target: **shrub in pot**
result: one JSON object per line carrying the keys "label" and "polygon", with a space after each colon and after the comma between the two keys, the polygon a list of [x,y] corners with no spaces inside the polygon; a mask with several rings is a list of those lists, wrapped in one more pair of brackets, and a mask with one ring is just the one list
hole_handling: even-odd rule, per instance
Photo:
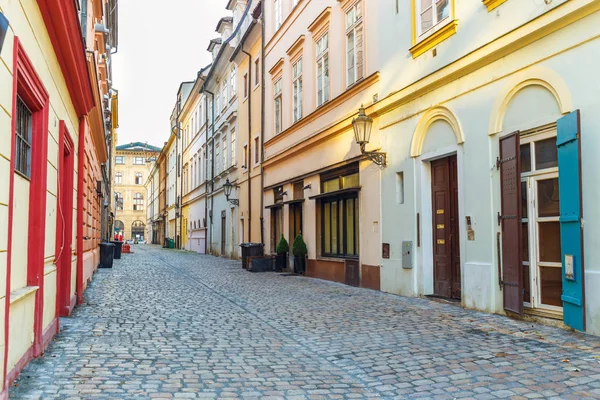
{"label": "shrub in pot", "polygon": [[281,271],[287,268],[287,254],[289,251],[289,245],[287,241],[283,235],[281,235],[281,238],[277,246],[276,251],[277,254],[276,259],[276,270]]}
{"label": "shrub in pot", "polygon": [[292,248],[292,252],[294,257],[294,273],[304,274],[306,270],[306,265],[307,247],[303,239],[302,234],[298,234],[294,241]]}

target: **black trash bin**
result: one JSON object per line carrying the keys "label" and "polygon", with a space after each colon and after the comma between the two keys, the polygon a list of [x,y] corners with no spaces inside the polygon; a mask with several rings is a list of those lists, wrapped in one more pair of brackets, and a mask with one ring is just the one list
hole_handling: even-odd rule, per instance
{"label": "black trash bin", "polygon": [[263,248],[263,244],[259,243],[241,243],[240,246],[242,250],[242,266],[244,269],[248,269],[248,257],[258,257],[264,255]]}
{"label": "black trash bin", "polygon": [[109,242],[115,245],[114,252],[114,259],[121,259],[121,257],[123,241],[113,241]]}
{"label": "black trash bin", "polygon": [[115,244],[105,242],[100,244],[100,263],[99,268],[112,268],[115,249]]}

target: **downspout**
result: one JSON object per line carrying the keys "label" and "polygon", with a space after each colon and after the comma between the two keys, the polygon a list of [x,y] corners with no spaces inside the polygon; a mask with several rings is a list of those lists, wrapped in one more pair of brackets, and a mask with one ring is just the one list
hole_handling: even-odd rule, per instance
{"label": "downspout", "polygon": [[264,115],[265,105],[265,73],[266,75],[264,50],[265,46],[265,35],[266,33],[264,21],[265,3],[261,1],[261,79],[262,83],[261,88],[261,126],[260,143],[261,147],[260,152],[261,156],[260,161],[261,189],[260,198],[260,222],[261,242],[264,248],[264,170],[263,166],[264,156],[264,143],[265,121]]}
{"label": "downspout", "polygon": [[[214,93],[204,89],[206,93],[210,94],[212,107],[211,108],[211,131],[212,129],[211,136],[211,160],[210,164],[211,172],[211,180],[210,178],[211,190],[210,195],[211,199],[211,203],[210,232],[210,237],[211,243],[210,247],[211,255],[213,251],[212,246],[213,231],[214,209],[214,187],[215,175],[214,177],[215,169],[214,140],[215,130],[215,114]],[[208,134],[208,128],[207,131]]]}
{"label": "downspout", "polygon": [[83,304],[83,208],[84,178],[85,146],[85,117],[81,116],[79,123],[78,154],[78,172],[77,195],[77,230],[76,235],[77,241],[76,245],[77,251],[76,278],[76,286],[77,304]]}
{"label": "downspout", "polygon": [[208,179],[207,175],[208,167],[208,158],[206,157],[208,154],[208,117],[209,119],[208,112],[208,98],[209,97],[205,96],[205,117],[206,121],[205,126],[205,135],[206,151],[206,155],[204,158],[205,168],[204,166],[205,190],[205,215],[204,219],[205,237],[205,243],[204,254],[208,254],[208,225],[207,227],[208,219],[208,198],[207,200],[208,192]]}
{"label": "downspout", "polygon": [[[180,232],[179,239],[179,248],[182,249],[184,248],[183,241],[183,236],[182,234],[183,228],[182,224],[183,220],[183,176],[182,170],[183,166],[183,142],[182,145],[182,151],[181,156],[178,155],[179,166],[178,171],[179,176],[181,180],[179,202],[179,234]],[[180,104],[178,106],[177,123],[177,140],[179,140],[180,134],[179,121],[179,117],[181,110]]]}
{"label": "downspout", "polygon": [[251,176],[252,170],[249,155],[253,153],[251,152],[252,120],[252,110],[251,106],[252,102],[252,58],[251,54],[245,51],[242,44],[241,51],[248,56],[248,126],[248,154],[246,156],[248,175],[248,238],[247,242],[252,242],[252,223],[251,225],[252,217],[252,196],[251,198],[252,186]]}

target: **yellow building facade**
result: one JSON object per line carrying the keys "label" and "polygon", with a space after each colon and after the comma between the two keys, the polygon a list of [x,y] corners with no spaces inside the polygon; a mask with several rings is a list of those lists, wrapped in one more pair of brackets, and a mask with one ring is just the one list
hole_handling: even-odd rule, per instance
{"label": "yellow building facade", "polygon": [[117,234],[122,234],[123,240],[148,241],[146,237],[147,207],[148,202],[145,184],[149,177],[155,162],[161,150],[160,148],[139,142],[135,142],[130,144],[116,145],[114,155],[114,177],[112,201],[114,205],[114,220],[113,237]]}

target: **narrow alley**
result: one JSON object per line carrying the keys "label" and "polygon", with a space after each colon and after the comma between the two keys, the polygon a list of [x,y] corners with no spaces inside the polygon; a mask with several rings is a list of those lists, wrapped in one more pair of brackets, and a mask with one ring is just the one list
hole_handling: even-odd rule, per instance
{"label": "narrow alley", "polygon": [[84,305],[75,309],[73,317],[60,319],[61,330],[42,357],[29,363],[9,391],[11,399],[49,398],[71,399],[112,398],[262,398],[277,399],[391,398],[478,399],[507,398],[600,398],[600,338],[514,320],[505,317],[470,311],[457,306],[424,299],[400,297],[309,278],[272,273],[251,274],[242,269],[239,262],[147,245],[136,245],[133,253],[116,261],[113,269],[100,269],[85,294]]}

